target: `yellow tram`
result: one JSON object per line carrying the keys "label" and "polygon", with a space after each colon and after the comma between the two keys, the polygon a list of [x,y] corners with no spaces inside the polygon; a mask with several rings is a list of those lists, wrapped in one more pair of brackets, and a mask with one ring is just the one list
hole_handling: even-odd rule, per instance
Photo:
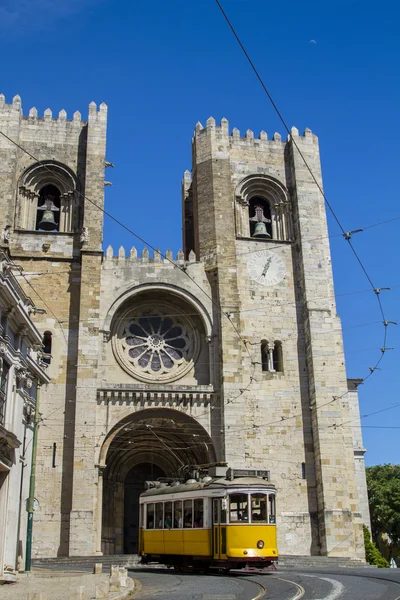
{"label": "yellow tram", "polygon": [[[210,567],[218,567],[226,570],[252,567],[257,569],[268,567],[278,559],[276,532],[275,497],[276,493],[275,486],[259,476],[237,476],[237,471],[229,469],[226,478],[218,478],[204,477],[200,482],[190,478],[186,483],[166,484],[143,492],[140,497],[140,527],[139,550],[143,563],[156,562],[179,569],[189,567],[196,569],[206,569]],[[264,474],[268,472],[258,471],[251,473]]]}

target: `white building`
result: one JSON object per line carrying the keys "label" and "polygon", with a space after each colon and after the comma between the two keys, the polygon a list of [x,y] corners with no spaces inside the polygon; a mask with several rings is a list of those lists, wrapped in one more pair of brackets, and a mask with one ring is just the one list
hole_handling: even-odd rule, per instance
{"label": "white building", "polygon": [[47,366],[42,360],[42,338],[30,317],[30,313],[35,310],[34,304],[21,288],[14,273],[15,266],[4,251],[0,249],[0,490],[0,580],[12,580],[17,569],[24,567],[27,524],[26,502],[29,492],[29,484],[31,469],[33,431],[38,384],[47,383],[49,379],[43,368]]}

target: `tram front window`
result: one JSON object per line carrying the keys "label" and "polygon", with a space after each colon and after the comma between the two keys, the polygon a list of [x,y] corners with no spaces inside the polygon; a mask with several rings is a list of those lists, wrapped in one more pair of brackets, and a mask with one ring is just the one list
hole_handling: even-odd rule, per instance
{"label": "tram front window", "polygon": [[251,496],[251,515],[252,523],[258,523],[256,522],[264,523],[268,523],[267,499],[267,495],[260,493],[252,493]]}
{"label": "tram front window", "polygon": [[229,518],[230,522],[249,522],[248,513],[248,494],[231,494],[229,497]]}
{"label": "tram front window", "polygon": [[276,523],[275,510],[275,496],[274,494],[270,494],[269,497],[269,523],[274,524]]}

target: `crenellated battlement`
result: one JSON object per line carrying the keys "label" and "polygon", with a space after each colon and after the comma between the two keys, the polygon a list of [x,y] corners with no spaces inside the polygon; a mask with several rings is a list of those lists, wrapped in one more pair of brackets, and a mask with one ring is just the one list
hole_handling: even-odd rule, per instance
{"label": "crenellated battlement", "polygon": [[286,140],[282,140],[281,133],[275,132],[270,140],[267,134],[263,129],[256,138],[254,133],[251,129],[246,130],[245,135],[241,136],[240,130],[235,127],[229,134],[229,124],[227,118],[221,118],[220,125],[216,125],[216,120],[212,117],[208,117],[205,128],[199,121],[196,125],[193,140],[199,140],[204,136],[215,135],[221,142],[225,137],[231,146],[247,146],[251,145],[261,147],[273,144],[283,144],[287,142],[292,138],[304,138],[304,140],[318,141],[317,136],[307,127],[301,136],[297,127],[292,127],[290,135],[287,136]]}
{"label": "crenellated battlement", "polygon": [[179,250],[175,258],[173,256],[173,252],[169,249],[162,255],[159,249],[155,249],[151,258],[149,254],[149,250],[145,247],[142,251],[141,256],[139,256],[136,248],[132,247],[127,255],[124,247],[120,246],[116,255],[113,248],[110,244],[105,253],[105,261],[111,261],[119,263],[130,262],[128,263],[153,264],[171,264],[172,262],[178,265],[183,265],[197,262],[195,253],[192,250],[189,254],[188,260],[185,260],[183,251]]}
{"label": "crenellated battlement", "polygon": [[107,104],[101,103],[98,110],[95,102],[90,102],[88,109],[88,121],[81,121],[81,113],[78,111],[74,112],[72,120],[67,118],[67,112],[63,109],[60,110],[57,117],[53,117],[52,109],[48,108],[44,111],[43,116],[38,116],[38,110],[33,106],[25,117],[23,114],[21,97],[18,95],[14,96],[11,104],[7,104],[4,94],[0,94],[0,117],[16,117],[29,125],[36,124],[45,124],[45,126],[58,127],[64,128],[68,125],[74,127],[94,123],[106,123],[107,119]]}

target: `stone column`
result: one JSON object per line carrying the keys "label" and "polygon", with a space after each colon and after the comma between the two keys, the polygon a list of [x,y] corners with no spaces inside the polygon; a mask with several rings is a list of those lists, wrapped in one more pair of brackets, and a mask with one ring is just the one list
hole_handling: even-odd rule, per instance
{"label": "stone column", "polygon": [[103,502],[103,474],[105,467],[98,465],[98,472],[97,495],[96,518],[96,531],[95,535],[96,539],[95,554],[98,555],[102,555],[102,524]]}

